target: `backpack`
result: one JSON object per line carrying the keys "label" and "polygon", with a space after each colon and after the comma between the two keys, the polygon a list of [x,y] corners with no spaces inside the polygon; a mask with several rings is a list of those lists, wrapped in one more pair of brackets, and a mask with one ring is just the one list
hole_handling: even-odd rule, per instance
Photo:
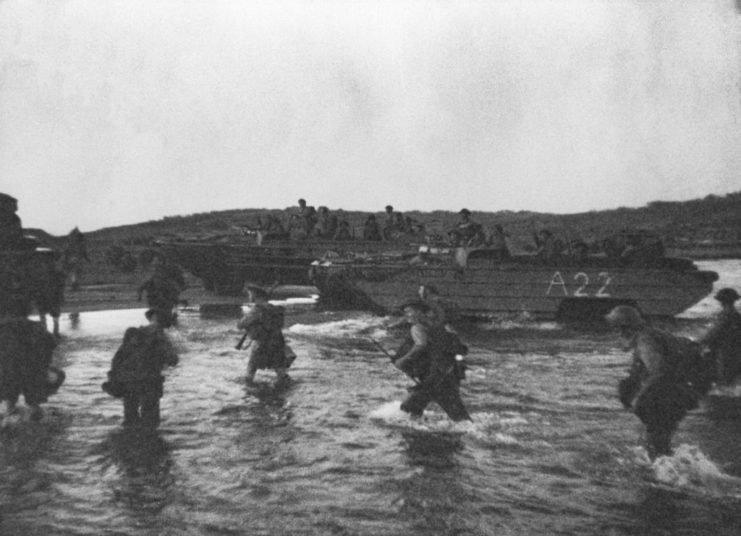
{"label": "backpack", "polygon": [[156,342],[156,334],[141,327],[133,327],[126,330],[123,341],[113,358],[109,375],[110,379],[115,382],[134,382],[159,376],[160,371],[157,366],[157,360],[152,357],[151,352]]}
{"label": "backpack", "polygon": [[699,397],[705,396],[710,390],[715,379],[715,365],[711,355],[703,351],[699,344],[686,337],[670,336],[663,339],[668,351],[676,358],[675,377],[678,384],[688,385]]}
{"label": "backpack", "polygon": [[468,348],[460,339],[456,333],[443,329],[441,336],[444,346],[444,352],[446,357],[453,369],[455,377],[459,380],[464,380],[467,368],[468,368],[463,357],[468,354]]}

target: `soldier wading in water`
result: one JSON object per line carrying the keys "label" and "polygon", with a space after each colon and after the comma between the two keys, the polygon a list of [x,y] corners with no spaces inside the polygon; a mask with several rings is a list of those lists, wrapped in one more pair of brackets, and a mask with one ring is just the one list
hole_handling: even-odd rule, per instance
{"label": "soldier wading in water", "polygon": [[409,389],[410,393],[406,400],[401,404],[401,409],[414,417],[421,417],[427,405],[431,402],[437,403],[453,421],[472,420],[461,399],[458,387],[464,375],[464,368],[456,359],[456,355],[467,353],[467,349],[454,333],[446,330],[443,325],[428,318],[430,307],[422,301],[407,302],[402,307],[406,319],[411,326],[408,337],[399,349],[393,362],[394,366],[401,370],[414,379],[416,384]]}
{"label": "soldier wading in water", "polygon": [[280,383],[289,379],[287,372],[296,356],[286,344],[282,331],[284,323],[284,308],[270,304],[268,300],[269,293],[264,289],[251,285],[249,289],[253,305],[237,325],[238,329],[245,331],[245,335],[236,347],[240,350],[245,339],[249,337],[251,341],[248,346],[250,352],[248,360],[246,382],[252,385],[257,370],[270,368],[274,370]]}
{"label": "soldier wading in water", "polygon": [[47,401],[49,396],[55,393],[64,380],[64,372],[52,365],[53,352],[57,342],[41,323],[29,320],[33,291],[43,283],[43,260],[35,253],[33,244],[25,239],[20,219],[17,215],[17,200],[13,197],[0,192],[0,399],[3,415],[2,426],[8,426],[21,418],[16,406],[21,394],[29,411],[28,416],[34,421],[42,418],[41,404]]}
{"label": "soldier wading in water", "polygon": [[722,309],[712,327],[699,341],[707,350],[716,367],[716,381],[718,385],[732,385],[741,375],[741,315],[735,308],[734,303],[741,298],[736,290],[731,288],[723,288],[716,293],[715,298],[721,305]]}
{"label": "soldier wading in water", "polygon": [[649,326],[636,308],[628,306],[617,306],[605,317],[608,324],[619,328],[624,339],[628,341],[633,356],[628,376],[619,383],[620,400],[626,409],[630,409],[642,422],[646,428],[647,451],[650,459],[671,454],[671,437],[688,411],[697,407],[701,397],[705,395],[712,384],[713,372],[712,364],[702,356],[699,345],[689,340]]}
{"label": "soldier wading in water", "polygon": [[125,333],[122,344],[114,355],[108,375],[109,380],[102,385],[103,390],[112,396],[123,398],[124,412],[124,426],[142,426],[155,429],[160,423],[160,399],[163,395],[164,378],[161,373],[165,367],[176,365],[179,360],[174,347],[164,331],[161,317],[167,314],[155,309],[150,309],[145,314],[150,325],[128,328]]}

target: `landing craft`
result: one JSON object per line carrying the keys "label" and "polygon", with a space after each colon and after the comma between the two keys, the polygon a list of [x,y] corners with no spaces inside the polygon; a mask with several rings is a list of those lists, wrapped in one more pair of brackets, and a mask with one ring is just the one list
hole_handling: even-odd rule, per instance
{"label": "landing craft", "polygon": [[442,296],[456,304],[459,315],[464,317],[487,318],[503,315],[527,313],[537,319],[599,319],[617,304],[635,305],[644,315],[670,317],[680,313],[709,295],[718,276],[716,272],[699,270],[692,260],[659,256],[655,258],[627,262],[623,259],[591,254],[579,260],[565,256],[548,261],[533,255],[517,255],[501,260],[499,251],[486,248],[435,248],[422,246],[417,256],[382,255],[351,260],[343,259],[316,261],[313,267],[314,283],[320,291],[321,299],[330,306],[390,312],[403,298],[414,296],[421,284],[434,285]]}
{"label": "landing craft", "polygon": [[314,260],[324,258],[353,258],[392,251],[399,253],[410,250],[413,238],[392,241],[366,241],[362,240],[340,241],[312,237],[307,239],[292,240],[282,237],[275,239],[264,237],[259,233],[251,233],[241,236],[229,235],[219,236],[193,236],[159,240],[157,244],[168,258],[203,281],[205,289],[221,295],[240,295],[246,283],[265,285],[312,285],[310,267]]}
{"label": "landing craft", "polygon": [[635,306],[648,316],[675,316],[708,296],[717,277],[715,272],[699,270],[691,260],[666,256],[658,240],[641,235],[639,255],[625,256],[627,239],[624,232],[609,243],[615,248],[578,257],[564,254],[548,262],[532,254],[517,254],[503,261],[498,250],[487,248],[457,248],[446,245],[423,244],[425,237],[406,236],[394,242],[349,241],[341,242],[317,238],[298,240],[272,240],[259,236],[200,236],[165,239],[158,241],[164,254],[202,280],[206,289],[224,295],[240,295],[245,284],[315,285],[319,289],[322,301],[328,308],[351,308],[383,313],[390,311],[403,299],[414,296],[420,284],[434,284],[445,298],[457,303],[461,316],[480,317],[527,313],[537,318],[600,318],[616,305],[625,304]]}

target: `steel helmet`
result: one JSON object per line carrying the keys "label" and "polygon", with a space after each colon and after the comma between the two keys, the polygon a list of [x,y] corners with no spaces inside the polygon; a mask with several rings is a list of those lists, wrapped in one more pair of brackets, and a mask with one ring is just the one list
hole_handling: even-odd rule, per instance
{"label": "steel helmet", "polygon": [[638,327],[644,325],[645,321],[638,310],[634,307],[625,305],[621,305],[612,309],[605,317],[605,319],[609,325],[619,327]]}
{"label": "steel helmet", "polygon": [[716,293],[715,298],[718,301],[722,303],[733,303],[741,297],[735,289],[731,288],[723,288]]}

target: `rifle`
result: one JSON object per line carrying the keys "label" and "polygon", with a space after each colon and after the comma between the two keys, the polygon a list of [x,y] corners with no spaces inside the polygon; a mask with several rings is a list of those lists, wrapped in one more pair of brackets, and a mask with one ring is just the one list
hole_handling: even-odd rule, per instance
{"label": "rifle", "polygon": [[[235,347],[236,350],[242,350],[245,341],[248,336],[248,335],[247,331],[245,333],[238,342]],[[247,345],[245,349],[249,348],[252,343],[252,339]]]}
{"label": "rifle", "polygon": [[[371,337],[367,337],[373,344],[387,356],[388,356],[393,364],[398,358],[398,356],[395,356],[390,353],[377,341]],[[415,383],[417,385],[422,385],[419,379],[405,372]]]}
{"label": "rifle", "polygon": [[370,337],[368,337],[368,341],[369,340],[380,350],[387,356],[388,356],[392,363],[398,358],[389,353],[379,342],[374,339]]}

